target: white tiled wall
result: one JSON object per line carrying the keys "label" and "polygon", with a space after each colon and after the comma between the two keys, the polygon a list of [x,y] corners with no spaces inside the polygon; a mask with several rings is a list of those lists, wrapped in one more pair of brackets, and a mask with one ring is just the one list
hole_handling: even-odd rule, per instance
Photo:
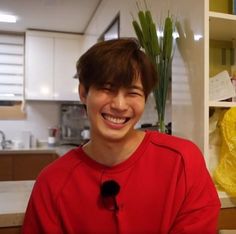
{"label": "white tiled wall", "polygon": [[26,119],[22,120],[0,120],[0,129],[5,132],[7,139],[16,140],[21,140],[21,135],[23,131],[30,131],[33,136],[39,140],[47,140],[48,134],[48,128],[59,124],[59,103],[55,102],[46,102],[48,101],[40,102],[36,101],[36,102],[33,101],[26,103]]}

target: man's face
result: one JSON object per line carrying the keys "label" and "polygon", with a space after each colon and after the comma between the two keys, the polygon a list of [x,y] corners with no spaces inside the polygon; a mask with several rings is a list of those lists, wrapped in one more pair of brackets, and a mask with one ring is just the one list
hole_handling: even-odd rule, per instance
{"label": "man's face", "polygon": [[102,138],[106,140],[111,141],[123,140],[127,137],[131,136],[134,131],[134,127],[140,118],[144,110],[145,102],[145,96],[143,91],[143,87],[140,78],[137,78],[129,88],[123,88],[117,89],[109,83],[105,84],[102,88],[90,87],[88,93],[85,92],[83,85],[80,85],[80,97],[82,102],[86,105],[88,117],[90,121],[91,131],[91,139],[95,139]]}

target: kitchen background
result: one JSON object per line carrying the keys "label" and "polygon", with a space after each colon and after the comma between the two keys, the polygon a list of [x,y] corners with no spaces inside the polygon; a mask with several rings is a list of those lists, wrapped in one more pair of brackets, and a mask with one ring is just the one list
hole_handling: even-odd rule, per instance
{"label": "kitchen background", "polygon": [[[26,31],[25,52],[26,59],[25,66],[26,66],[25,71],[26,77],[24,82],[25,88],[25,99],[21,107],[25,114],[25,118],[17,119],[10,119],[2,118],[0,121],[0,128],[5,134],[7,139],[9,139],[17,144],[24,139],[22,138],[30,134],[32,137],[33,141],[37,140],[40,142],[47,142],[49,134],[48,128],[59,128],[60,138],[61,138],[66,134],[68,135],[62,125],[62,105],[79,104],[79,98],[76,91],[75,91],[73,100],[68,101],[67,98],[54,101],[53,98],[48,98],[40,97],[35,88],[40,85],[40,81],[33,78],[34,74],[42,72],[40,70],[34,67],[34,69],[28,68],[33,66],[31,61],[34,56],[33,51],[31,55],[27,54],[28,48],[31,44],[30,39],[27,39],[27,34],[30,37],[38,36],[37,31],[43,30],[34,28]],[[80,48],[80,55],[99,39],[103,36],[107,36],[104,33],[119,14],[119,28],[118,28],[120,36],[134,36],[131,21],[132,20],[130,12],[132,11],[136,14],[137,10],[136,1],[130,1],[129,3],[125,1],[93,1],[94,6],[97,5],[88,24],[84,33],[85,38],[82,48]],[[151,95],[148,100],[145,111],[141,120],[136,127],[139,128],[144,124],[155,125],[157,121],[157,116],[155,108],[153,96]],[[43,1],[42,5],[53,7],[62,5],[63,1],[52,0],[54,1]],[[72,75],[75,74],[75,62],[70,64],[71,76],[66,78],[68,79],[68,84],[72,82],[75,84],[76,82]],[[166,119],[167,123],[171,121],[171,103],[169,99],[167,104]],[[78,125],[80,125],[78,130],[82,131],[84,127],[88,126],[87,122],[85,118],[81,118]],[[69,92],[67,85],[63,80],[60,87],[64,93]],[[62,139],[61,143],[75,143],[75,139],[68,141]],[[0,29],[4,31],[9,31],[8,27],[2,24]],[[13,24],[12,28],[15,32],[19,32],[21,28],[16,28]],[[58,28],[49,28],[52,32],[52,36],[54,36],[54,30],[61,30]],[[69,27],[64,26],[66,30],[74,30]],[[7,6],[11,6],[10,1],[4,5]],[[60,69],[61,70],[65,69],[63,63]],[[49,65],[45,63],[45,70]],[[44,76],[42,75],[39,80],[42,80]],[[81,134],[77,133],[79,139]],[[17,7],[21,10],[21,5]],[[0,108],[0,112],[5,110]],[[162,11],[166,11],[164,7]],[[74,21],[72,17],[70,21]],[[151,1],[150,6],[153,4]],[[27,60],[30,56],[32,57]],[[64,31],[63,33],[68,33]],[[80,57],[78,56],[76,60]]]}
{"label": "kitchen background", "polygon": [[[60,102],[65,100],[56,101],[50,89],[49,92],[51,96],[47,101],[33,95],[39,96],[37,90],[42,81],[48,81],[52,79],[53,73],[60,77],[56,83],[57,87],[61,92],[66,91],[68,95],[68,87],[72,82],[72,78],[75,73],[75,63],[68,63],[71,67],[69,76],[61,76],[65,70],[65,66],[58,66],[64,62],[63,59],[57,61],[58,65],[55,70],[46,75],[40,75],[44,70],[49,69],[51,60],[47,59],[51,56],[50,50],[45,49],[47,55],[41,54],[40,64],[33,54],[42,52],[34,46],[30,60],[27,51],[35,43],[40,43],[44,45],[42,41],[47,41],[46,45],[50,49],[55,31],[63,31],[66,35],[67,39],[72,37],[71,32],[79,32],[79,30],[83,33],[80,38],[83,42],[82,50],[80,47],[80,54],[97,41],[118,15],[120,16],[119,29],[119,33],[121,37],[131,37],[135,36],[132,26],[132,14],[136,16],[137,10],[136,0],[127,1],[123,0],[79,1],[71,0],[68,6],[66,1],[60,0],[45,0],[34,2],[35,6],[31,8],[26,0],[20,3],[12,0],[1,0],[1,6],[9,10],[17,3],[15,11],[21,12],[22,16],[25,9],[29,14],[28,18],[29,26],[23,30],[23,26],[20,20],[18,24],[0,24],[0,29],[4,31],[22,31],[26,32],[26,57],[25,98],[25,108],[26,118],[19,120],[0,120],[0,129],[5,132],[7,139],[19,139],[22,131],[30,131],[34,137],[41,141],[47,140],[48,134],[48,127],[58,126],[60,122]],[[169,11],[178,19],[180,29],[183,34],[176,42],[172,71],[172,79],[171,100],[168,104],[167,117],[166,121],[172,123],[172,134],[187,138],[195,142],[203,151],[207,152],[208,143],[205,138],[205,133],[209,131],[205,128],[206,120],[204,105],[205,101],[204,96],[205,90],[204,85],[205,69],[204,48],[205,13],[206,1],[202,0],[200,2],[181,0],[176,1],[172,0],[165,1],[159,0],[151,0],[147,2],[153,13],[154,19],[158,24]],[[154,103],[151,97],[143,117],[137,127],[144,123],[156,123],[157,117],[154,107]],[[86,13],[90,15],[82,28],[74,30],[80,22],[77,17]],[[50,40],[33,40],[35,34],[39,39],[43,24],[45,33],[50,34]],[[58,40],[59,53],[63,56],[63,41]],[[88,13],[89,3],[93,4],[93,10]],[[70,7],[79,3],[83,9],[79,12],[80,7]],[[78,94],[74,93],[73,101],[77,101]],[[47,22],[46,17],[51,14],[51,21]],[[67,77],[66,83],[62,82]],[[5,111],[1,107],[0,112]],[[37,65],[41,64],[41,69]]]}

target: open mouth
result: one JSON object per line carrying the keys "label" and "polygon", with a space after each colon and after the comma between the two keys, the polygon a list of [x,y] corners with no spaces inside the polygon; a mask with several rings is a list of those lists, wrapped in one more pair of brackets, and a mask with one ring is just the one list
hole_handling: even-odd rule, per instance
{"label": "open mouth", "polygon": [[117,124],[124,124],[131,118],[123,117],[117,117],[107,114],[103,113],[102,115],[105,120],[107,120],[112,123]]}

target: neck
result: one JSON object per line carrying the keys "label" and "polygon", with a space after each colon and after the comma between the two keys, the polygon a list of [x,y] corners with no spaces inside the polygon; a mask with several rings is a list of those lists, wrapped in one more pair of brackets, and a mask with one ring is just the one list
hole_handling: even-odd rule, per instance
{"label": "neck", "polygon": [[93,140],[93,138],[85,145],[83,147],[84,150],[89,157],[98,162],[104,165],[109,166],[113,166],[118,164],[124,161],[130,157],[134,152],[137,148],[143,139],[145,134],[144,132],[139,131],[135,131],[135,132],[130,138],[130,140],[112,142],[106,141],[108,140],[99,139]]}

